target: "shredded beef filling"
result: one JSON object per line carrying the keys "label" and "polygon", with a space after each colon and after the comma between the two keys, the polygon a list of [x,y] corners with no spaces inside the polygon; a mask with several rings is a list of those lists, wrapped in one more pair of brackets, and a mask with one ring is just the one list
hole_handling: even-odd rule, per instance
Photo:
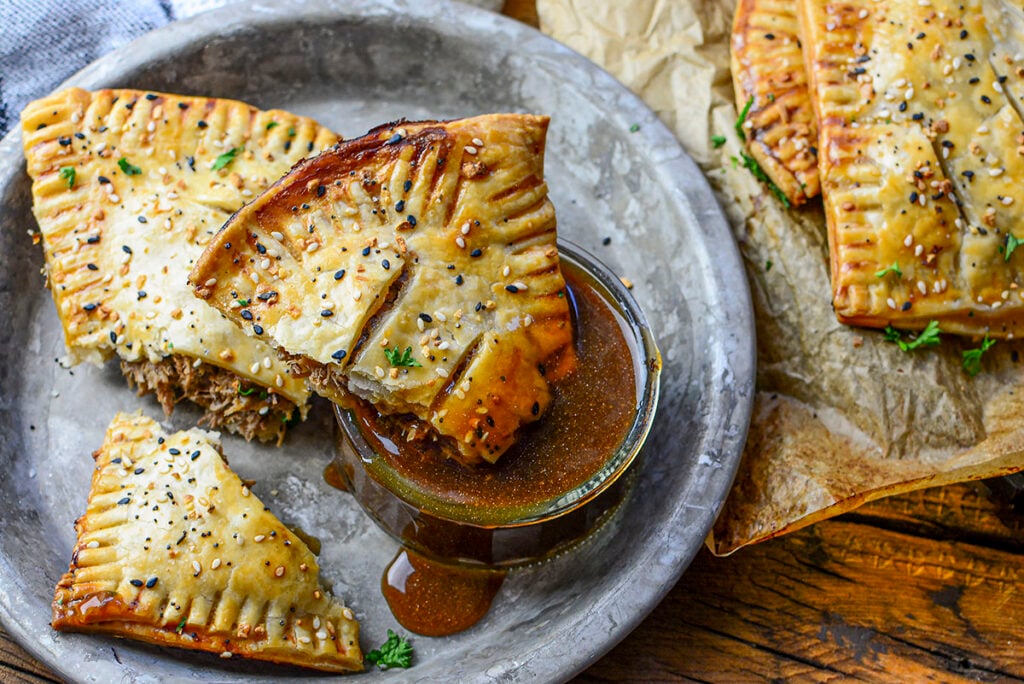
{"label": "shredded beef filling", "polygon": [[259,385],[245,381],[229,371],[209,364],[204,364],[194,367],[190,359],[182,356],[170,356],[157,363],[147,361],[121,362],[121,369],[130,386],[137,387],[139,394],[154,393],[168,416],[172,413],[175,404],[186,399],[205,409],[201,424],[239,434],[248,440],[256,438],[260,441],[282,443],[287,424],[296,408],[293,402]]}

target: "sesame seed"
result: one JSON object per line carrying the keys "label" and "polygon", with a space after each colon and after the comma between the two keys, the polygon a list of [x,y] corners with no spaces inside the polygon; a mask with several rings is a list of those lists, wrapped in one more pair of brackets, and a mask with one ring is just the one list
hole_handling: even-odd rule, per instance
{"label": "sesame seed", "polygon": [[86,548],[90,549],[94,549],[99,547],[100,546],[99,542],[94,540],[95,541],[90,541],[87,545],[86,543]]}
{"label": "sesame seed", "polygon": [[924,250],[924,249],[923,245],[919,244],[915,247],[915,251],[914,253],[917,257],[921,256]]}
{"label": "sesame seed", "polygon": [[208,287],[207,288],[215,286],[217,283],[217,279],[215,278],[210,278],[204,283],[204,287]]}
{"label": "sesame seed", "polygon": [[271,236],[276,240],[280,242],[284,241],[284,235],[281,233],[277,231],[272,231]]}
{"label": "sesame seed", "polygon": [[480,138],[474,137],[472,140],[473,145],[478,146],[476,147],[481,147],[485,144],[484,143]]}
{"label": "sesame seed", "polygon": [[218,557],[212,561],[211,565],[211,569],[215,570],[219,568],[221,565],[221,561]]}
{"label": "sesame seed", "polygon": [[898,307],[896,307],[896,303],[893,298],[888,298],[887,300],[887,304],[890,309],[894,310]]}
{"label": "sesame seed", "polygon": [[223,651],[225,652],[221,652],[219,657],[224,659],[228,659],[232,658],[232,653],[228,651]]}
{"label": "sesame seed", "polygon": [[347,607],[345,607],[342,612],[344,617],[349,620],[353,620],[354,616],[353,612]]}
{"label": "sesame seed", "polygon": [[308,244],[305,251],[308,253],[312,253],[316,251],[319,247],[319,242],[314,241]]}
{"label": "sesame seed", "polygon": [[285,567],[283,566],[278,566],[275,571],[275,576],[279,578],[284,576],[285,572]]}
{"label": "sesame seed", "polygon": [[382,378],[386,375],[382,367],[378,366],[376,366],[374,370],[375,374],[378,378]]}
{"label": "sesame seed", "polygon": [[194,571],[194,576],[198,576],[201,572],[201,566],[199,562],[195,560],[192,563],[192,567]]}
{"label": "sesame seed", "polygon": [[152,588],[156,585],[158,581],[158,577],[150,577],[145,584],[146,588]]}
{"label": "sesame seed", "polygon": [[132,579],[128,581],[132,586],[137,587],[142,587],[144,583],[143,582],[142,580],[136,579]]}
{"label": "sesame seed", "polygon": [[266,536],[261,534],[262,535],[257,535],[253,538],[253,542],[260,543],[266,539]]}
{"label": "sesame seed", "polygon": [[927,284],[923,281],[919,280],[917,283],[918,290],[920,291],[922,295],[926,295],[928,291]]}
{"label": "sesame seed", "polygon": [[465,248],[466,244],[464,239],[461,235],[456,237],[455,241],[456,243],[459,248]]}
{"label": "sesame seed", "polygon": [[[310,637],[302,635],[304,636],[298,636],[298,641],[301,643],[305,644],[309,644],[312,642],[311,641]],[[283,571],[283,568],[279,568],[282,569]]]}
{"label": "sesame seed", "polygon": [[1004,169],[1000,167],[1001,168],[993,168],[989,169],[989,175],[993,177],[997,177],[1002,175],[1004,173]]}
{"label": "sesame seed", "polygon": [[322,630],[320,630],[316,632],[316,636],[319,640],[323,641],[328,639],[328,635],[326,631]]}
{"label": "sesame seed", "polygon": [[467,220],[460,228],[460,232],[464,235],[468,235],[471,229],[471,224]]}
{"label": "sesame seed", "polygon": [[435,371],[438,376],[442,378],[447,378],[449,375],[448,371],[443,368],[439,367],[435,369]]}
{"label": "sesame seed", "polygon": [[464,148],[466,153],[472,155],[476,155],[478,151],[476,147],[471,146],[467,146]]}

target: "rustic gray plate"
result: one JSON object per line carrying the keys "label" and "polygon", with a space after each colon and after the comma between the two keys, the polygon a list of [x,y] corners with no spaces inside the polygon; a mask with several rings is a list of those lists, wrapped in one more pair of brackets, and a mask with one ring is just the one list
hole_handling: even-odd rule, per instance
{"label": "rustic gray plate", "polygon": [[[238,98],[262,107],[281,107],[314,117],[348,137],[396,117],[457,117],[504,109],[552,114],[546,170],[562,233],[630,279],[659,341],[664,359],[661,407],[642,462],[637,489],[616,520],[574,553],[510,575],[490,614],[476,628],[446,639],[415,638],[416,664],[409,672],[370,672],[359,677],[409,681],[562,680],[583,669],[625,636],[668,591],[697,552],[732,480],[746,431],[753,391],[754,339],[748,290],[736,248],[704,179],[670,133],[641,102],[593,64],[527,27],[491,13],[441,2],[352,0],[302,2],[291,0],[229,7],[157,30],[93,64],[70,80],[81,87],[130,87]],[[54,360],[63,355],[60,327],[39,273],[43,256],[25,234],[35,225],[18,132],[0,142],[0,350],[0,620],[34,654],[68,679],[83,681],[311,681],[304,673],[143,646],[103,637],[54,633],[48,625],[52,588],[67,566],[74,536],[72,522],[84,509],[92,461],[108,421],[118,409],[160,414],[155,400],[133,396],[114,367],[62,369]],[[279,451],[225,437],[225,450],[241,476],[258,480],[256,491],[286,523],[297,524],[323,541],[323,574],[348,601],[363,624],[363,646],[373,647],[395,623],[379,592],[379,577],[396,549],[345,494],[325,486],[320,473],[331,457],[331,413],[321,404]],[[197,414],[181,408],[169,423],[175,427],[190,425]]]}

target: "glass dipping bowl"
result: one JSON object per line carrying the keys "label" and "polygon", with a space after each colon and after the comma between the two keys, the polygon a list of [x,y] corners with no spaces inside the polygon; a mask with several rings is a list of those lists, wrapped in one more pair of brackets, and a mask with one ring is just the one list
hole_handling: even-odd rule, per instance
{"label": "glass dipping bowl", "polygon": [[[386,532],[404,545],[426,556],[445,563],[486,568],[508,568],[538,561],[558,553],[579,542],[609,519],[630,490],[633,478],[623,476],[640,453],[654,419],[658,398],[661,357],[644,315],[624,283],[594,257],[573,244],[559,240],[560,262],[569,287],[571,309],[575,320],[578,294],[573,296],[573,281],[589,287],[612,313],[629,348],[634,376],[634,396],[620,399],[636,402],[632,418],[621,442],[609,449],[607,457],[587,479],[557,494],[522,504],[500,505],[470,504],[425,488],[393,467],[383,453],[387,449],[393,459],[398,450],[393,442],[372,432],[354,409],[334,406],[337,420],[335,465],[346,488],[365,510]],[[487,464],[468,474],[468,478],[487,477]],[[516,455],[520,462],[531,457],[528,451]]]}

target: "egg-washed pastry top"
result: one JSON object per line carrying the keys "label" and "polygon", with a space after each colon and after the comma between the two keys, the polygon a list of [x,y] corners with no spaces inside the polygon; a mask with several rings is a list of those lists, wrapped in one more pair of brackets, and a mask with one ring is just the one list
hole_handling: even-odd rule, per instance
{"label": "egg-washed pastry top", "polygon": [[304,413],[309,393],[302,380],[292,378],[269,344],[243,335],[214,308],[195,298],[187,283],[187,274],[206,243],[232,213],[303,158],[336,142],[339,138],[311,120],[278,110],[262,111],[237,101],[128,90],[87,91],[71,88],[30,104],[22,114],[24,150],[33,184],[33,207],[40,229],[49,283],[63,327],[70,362],[100,362],[117,355],[127,378],[144,390],[155,391],[167,411],[183,396],[206,408],[205,422],[244,434],[247,438],[278,439],[295,405]]}
{"label": "egg-washed pastry top", "polygon": [[851,324],[919,329],[936,319],[943,331],[999,337],[1017,336],[1024,325],[1024,249],[1016,249],[1024,234],[1024,123],[1006,94],[1007,64],[989,59],[994,47],[977,0],[913,2],[859,0],[833,4],[800,0],[801,20],[810,81],[821,132],[819,159],[830,241],[834,306],[839,319]]}
{"label": "egg-washed pastry top", "polygon": [[820,191],[816,151],[818,141],[814,110],[810,98],[799,33],[796,0],[739,0],[736,7],[730,44],[731,68],[737,106],[743,118],[741,128],[749,153],[792,205],[799,205],[818,195]]}
{"label": "egg-washed pastry top", "polygon": [[547,117],[513,114],[497,114],[447,122],[430,121],[383,126],[304,162],[257,199],[239,211],[209,245],[190,276],[198,295],[224,312],[250,335],[271,341],[296,358],[296,367],[308,376],[318,392],[339,403],[349,402],[349,393],[373,403],[382,413],[415,415],[448,440],[449,454],[466,463],[493,462],[513,443],[519,426],[538,419],[552,400],[548,384],[574,367],[571,322],[556,242],[555,213],[542,178]]}
{"label": "egg-washed pastry top", "polygon": [[212,652],[228,659],[234,655],[331,671],[362,670],[357,621],[351,612],[320,583],[317,560],[303,541],[278,520],[227,466],[215,436],[198,429],[168,434],[147,416],[119,414],[112,419],[101,448],[94,455],[96,464],[85,514],[75,522],[77,537],[69,569],[55,589],[52,625],[54,629],[106,633],[156,644]]}

